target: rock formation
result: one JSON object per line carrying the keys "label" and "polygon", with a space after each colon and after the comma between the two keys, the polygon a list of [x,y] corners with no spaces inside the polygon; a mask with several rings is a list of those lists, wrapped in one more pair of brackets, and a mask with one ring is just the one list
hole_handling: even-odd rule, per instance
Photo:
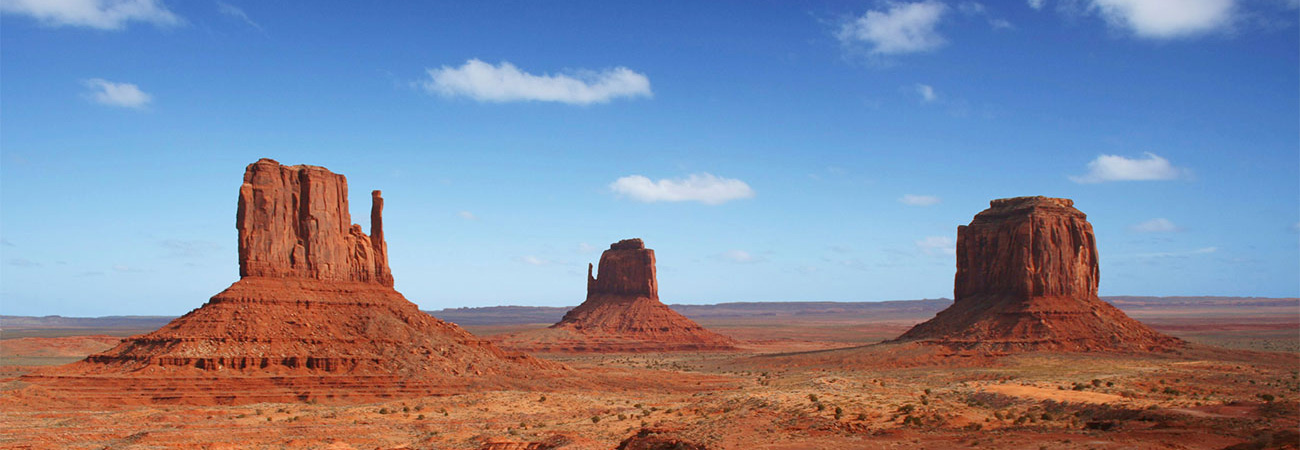
{"label": "rock formation", "polygon": [[502,340],[507,347],[537,351],[609,351],[613,352],[722,350],[734,348],[734,340],[707,330],[659,301],[654,250],[646,248],[641,239],[626,239],[613,244],[600,256],[598,276],[592,273],[593,267],[589,264],[586,299],[582,304],[566,313],[561,321],[551,326],[549,331],[519,334]]}
{"label": "rock formation", "polygon": [[[523,355],[507,353],[456,326],[423,313],[394,289],[382,229],[382,199],[378,190],[372,194],[371,237],[349,221],[346,178],[318,166],[283,166],[267,158],[248,166],[240,191],[237,219],[241,279],[203,305],[154,332],[126,339],[115,347],[62,369],[58,376],[45,378],[51,389],[77,391],[109,383],[126,401],[143,396],[149,401],[236,403],[338,397],[365,399],[401,395],[420,395],[476,387],[515,385],[563,366]],[[41,383],[41,374],[28,378]]]}
{"label": "rock formation", "polygon": [[1099,266],[1094,234],[1085,214],[1074,208],[1071,200],[1038,196],[993,200],[988,209],[976,215],[970,225],[958,227],[957,258],[953,305],[903,334],[897,341],[921,341],[965,349],[986,349],[1000,351],[1033,350],[1084,351],[1145,351],[1167,349],[1182,342],[1154,331],[1098,298]]}
{"label": "rock formation", "polygon": [[240,191],[236,225],[239,235],[239,260],[241,277],[305,278],[326,281],[346,281],[373,282],[389,287],[393,286],[382,229],[382,199],[378,190],[372,192],[371,236],[367,238],[360,226],[351,223],[345,177],[321,167],[304,165],[283,166],[271,159],[262,159],[247,168]]}

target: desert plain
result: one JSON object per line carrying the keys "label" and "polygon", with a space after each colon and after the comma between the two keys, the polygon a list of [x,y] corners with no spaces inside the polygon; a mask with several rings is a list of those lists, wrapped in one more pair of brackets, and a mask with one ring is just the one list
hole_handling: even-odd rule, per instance
{"label": "desert plain", "polygon": [[[666,437],[713,448],[1024,448],[1028,449],[1213,448],[1295,448],[1300,417],[1300,317],[1300,299],[1114,297],[1105,299],[1154,329],[1190,342],[1184,350],[1148,355],[1042,353],[964,357],[959,365],[888,365],[866,355],[841,363],[835,352],[889,340],[947,306],[947,299],[868,303],[800,302],[672,306],[703,326],[742,342],[734,352],[538,354],[571,367],[583,381],[555,386],[540,379],[533,389],[463,392],[355,403],[325,399],[283,403],[221,404],[105,404],[93,398],[50,398],[17,378],[46,366],[68,363],[115,345],[122,337],[152,331],[171,318],[3,318],[3,395],[0,399],[0,446],[7,448],[219,448],[495,449],[540,448],[609,449],[646,428]],[[558,320],[566,308],[500,307],[431,311],[479,335],[491,337],[544,328]],[[782,354],[820,350],[826,361],[791,361]]]}

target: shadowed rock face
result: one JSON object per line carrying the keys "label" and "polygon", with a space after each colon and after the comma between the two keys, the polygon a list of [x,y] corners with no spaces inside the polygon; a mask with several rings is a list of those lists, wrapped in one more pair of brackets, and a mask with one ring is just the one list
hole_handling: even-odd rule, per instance
{"label": "shadowed rock face", "polygon": [[1019,197],[991,201],[989,209],[977,214],[970,224],[958,227],[957,266],[954,287],[955,302],[952,306],[902,335],[898,340],[935,342],[955,347],[1008,351],[1037,349],[1075,351],[1105,350],[1144,351],[1165,349],[1180,344],[1180,340],[1157,333],[1097,297],[1099,279],[1098,256],[1093,230],[1084,213],[1074,208],[1072,200],[1046,197]]}
{"label": "shadowed rock face", "polygon": [[593,276],[591,264],[589,264],[587,298],[620,298],[629,299],[640,297],[658,299],[654,251],[645,247],[641,239],[626,239],[611,245],[610,249],[602,253],[599,263],[599,279]]}
{"label": "shadowed rock face", "polygon": [[733,349],[733,342],[730,338],[711,332],[660,302],[657,291],[654,251],[646,248],[641,239],[626,239],[613,244],[600,257],[598,277],[592,273],[589,265],[587,298],[582,304],[566,313],[562,320],[549,328],[573,332],[548,343],[526,342],[512,344],[515,348],[551,351],[649,351]]}
{"label": "shadowed rock face", "polygon": [[241,277],[287,277],[323,280],[372,282],[391,287],[393,280],[388,264],[382,228],[382,199],[378,190],[372,193],[371,236],[367,237],[358,225],[352,224],[349,211],[347,182],[345,176],[332,173],[325,168],[305,165],[283,166],[271,159],[262,159],[247,167],[240,191],[236,227],[239,233],[239,260]]}
{"label": "shadowed rock face", "polygon": [[984,294],[994,294],[1018,297],[1051,296],[1096,297],[1099,279],[1098,258],[1092,227],[1085,214],[1074,208],[1072,200],[1043,197],[1019,197],[1007,199],[992,200],[990,208],[976,215],[970,225],[958,227],[957,266],[954,293],[958,300]]}
{"label": "shadowed rock face", "polygon": [[[379,191],[372,192],[371,237],[349,222],[346,178],[317,166],[283,166],[266,158],[248,166],[240,192],[237,220],[241,279],[200,307],[151,333],[126,339],[120,345],[63,368],[54,378],[28,377],[52,390],[81,395],[87,387],[94,392],[115,392],[118,401],[164,401],[188,403],[245,403],[263,401],[294,401],[317,397],[370,399],[394,396],[415,396],[480,387],[513,386],[564,366],[523,355],[508,353],[452,324],[427,315],[393,289],[382,228],[382,199]],[[164,393],[149,384],[159,376],[178,381]],[[203,388],[188,389],[186,380],[200,380]]]}

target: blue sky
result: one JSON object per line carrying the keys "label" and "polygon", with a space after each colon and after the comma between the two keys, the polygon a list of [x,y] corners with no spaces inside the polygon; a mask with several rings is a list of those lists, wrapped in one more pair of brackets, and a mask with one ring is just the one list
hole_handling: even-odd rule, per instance
{"label": "blue sky", "polygon": [[349,177],[354,221],[368,228],[368,190],[384,190],[386,231],[397,288],[425,309],[506,304],[574,306],[584,298],[586,265],[615,240],[640,236],[657,252],[662,299],[670,304],[751,301],[861,301],[951,297],[956,230],[995,198],[1035,194],[1071,198],[1096,227],[1104,295],[1300,296],[1300,44],[1296,2],[1288,0],[1042,0],[1023,2],[291,2],[127,0],[0,1],[0,23],[0,313],[27,315],[181,314],[237,280],[234,209],[244,166],[262,157],[323,166]]}

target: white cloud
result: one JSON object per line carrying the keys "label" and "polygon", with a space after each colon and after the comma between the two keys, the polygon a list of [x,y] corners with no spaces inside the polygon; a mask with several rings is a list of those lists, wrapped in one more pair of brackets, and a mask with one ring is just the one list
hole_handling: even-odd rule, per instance
{"label": "white cloud", "polygon": [[461,211],[456,214],[461,218],[467,220],[474,221],[480,219],[476,215],[471,212],[467,211]]}
{"label": "white cloud", "polygon": [[1028,5],[1035,10],[1041,10],[1045,4],[1047,0],[1027,0]]}
{"label": "white cloud", "polygon": [[914,206],[931,206],[940,203],[941,199],[936,196],[923,195],[905,194],[898,200],[902,203]]}
{"label": "white cloud", "polygon": [[1164,218],[1155,218],[1131,226],[1130,230],[1137,232],[1150,233],[1165,233],[1182,231],[1182,229],[1169,220]]}
{"label": "white cloud", "polygon": [[932,86],[924,84],[916,84],[914,88],[917,94],[921,96],[922,102],[929,103],[937,100],[937,95]]}
{"label": "white cloud", "polygon": [[578,253],[591,253],[601,249],[585,242],[583,242],[578,244],[577,249]]}
{"label": "white cloud", "polygon": [[253,20],[240,8],[224,2],[218,1],[217,3],[218,11],[222,14],[238,19],[248,25],[260,31],[263,30],[262,26]]}
{"label": "white cloud", "polygon": [[557,264],[553,260],[546,259],[531,255],[527,255],[516,258],[516,261],[526,264],[536,266],[547,266]]}
{"label": "white cloud", "polygon": [[624,67],[619,67],[598,72],[587,70],[578,71],[570,75],[535,75],[524,72],[506,61],[494,66],[477,59],[471,59],[459,67],[442,66],[438,69],[428,69],[429,79],[422,81],[421,85],[426,91],[448,97],[464,96],[482,102],[545,101],[583,105],[595,103],[605,103],[618,98],[652,97],[650,82],[646,76]]}
{"label": "white cloud", "polygon": [[1232,20],[1235,7],[1234,0],[1092,0],[1092,5],[1111,26],[1127,29],[1139,37],[1159,39],[1167,39],[1194,36],[1226,27]]}
{"label": "white cloud", "polygon": [[931,0],[914,3],[902,3],[888,2],[886,11],[868,11],[862,16],[842,25],[836,36],[843,44],[864,43],[870,46],[869,52],[873,54],[888,55],[930,51],[941,47],[946,41],[935,29],[948,9],[945,4]]}
{"label": "white cloud", "polygon": [[616,193],[643,202],[665,202],[696,201],[711,205],[715,205],[734,200],[754,197],[755,193],[749,185],[741,180],[724,178],[707,173],[691,174],[685,179],[661,179],[655,182],[642,175],[625,176],[610,184],[610,189]]}
{"label": "white cloud", "polygon": [[951,238],[944,236],[930,236],[916,242],[917,247],[925,254],[933,256],[955,256],[956,252],[955,243]]}
{"label": "white cloud", "polygon": [[753,263],[762,261],[762,258],[751,254],[751,253],[741,250],[730,250],[720,255],[721,258],[728,261],[738,263]]}
{"label": "white cloud", "polygon": [[145,22],[160,26],[174,26],[183,23],[182,19],[170,11],[158,0],[0,0],[0,13],[31,16],[47,26],[80,26],[108,30],[119,30],[124,28],[128,22]]}
{"label": "white cloud", "polygon": [[1132,159],[1116,155],[1101,155],[1088,164],[1089,173],[1081,176],[1069,176],[1069,179],[1077,183],[1097,183],[1115,181],[1133,181],[1172,180],[1188,176],[1188,170],[1173,166],[1168,160],[1148,152],[1140,159]]}
{"label": "white cloud", "polygon": [[90,98],[96,102],[105,105],[140,109],[147,105],[153,99],[150,95],[140,90],[137,85],[128,83],[115,83],[102,79],[96,78],[84,81],[85,85],[91,89]]}

